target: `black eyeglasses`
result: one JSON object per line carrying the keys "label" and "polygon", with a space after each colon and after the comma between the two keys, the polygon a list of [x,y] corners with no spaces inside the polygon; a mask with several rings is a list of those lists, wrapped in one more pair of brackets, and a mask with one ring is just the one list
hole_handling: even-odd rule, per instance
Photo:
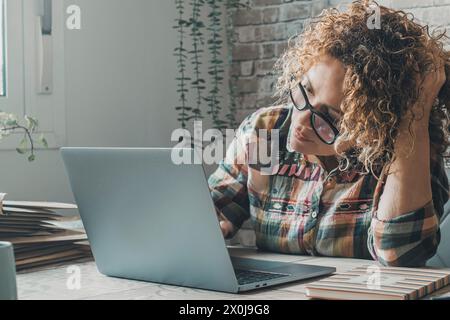
{"label": "black eyeglasses", "polygon": [[336,140],[339,134],[339,130],[334,126],[333,121],[329,117],[322,113],[316,110],[310,103],[304,88],[300,82],[295,90],[290,89],[289,91],[291,100],[296,109],[300,111],[309,110],[311,113],[310,122],[311,120],[311,125],[317,135],[325,144],[332,145]]}

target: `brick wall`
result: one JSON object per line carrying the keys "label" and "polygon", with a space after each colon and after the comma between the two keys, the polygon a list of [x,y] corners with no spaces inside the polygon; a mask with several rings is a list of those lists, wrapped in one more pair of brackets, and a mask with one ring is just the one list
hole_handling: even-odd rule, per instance
{"label": "brick wall", "polygon": [[[287,39],[297,33],[301,33],[305,23],[310,18],[319,14],[325,8],[340,6],[352,1],[322,0],[299,1],[293,0],[250,0],[251,8],[238,11],[234,18],[235,28],[237,35],[237,43],[233,53],[233,61],[230,74],[237,77],[238,108],[240,112],[238,119],[242,119],[246,115],[259,108],[273,105],[272,90],[275,78],[272,72],[273,64],[286,47]],[[379,4],[413,13],[418,21],[434,26],[438,25],[446,27],[450,35],[450,0],[378,0]],[[254,245],[255,237],[248,221],[232,242],[246,245]]]}
{"label": "brick wall", "polygon": [[273,92],[272,88],[275,78],[271,72],[276,59],[285,50],[288,38],[303,30],[304,23],[312,16],[318,15],[324,8],[328,7],[328,0],[301,1],[287,0],[250,0],[251,8],[239,10],[235,16],[234,21],[237,38],[237,43],[233,53],[233,63],[229,74],[238,77],[236,84],[238,97],[237,103],[241,110],[240,119],[251,111],[261,107],[272,105],[275,99],[271,98]]}
{"label": "brick wall", "polygon": [[[235,29],[237,36],[237,44],[233,51],[233,62],[229,74],[237,77],[237,101],[241,114],[237,117],[241,119],[253,110],[263,107],[272,105],[274,101],[272,97],[275,78],[271,71],[275,61],[285,49],[289,37],[302,32],[304,24],[310,18],[317,15],[325,8],[343,5],[350,2],[346,0],[341,1],[335,0],[311,0],[307,1],[291,0],[250,0],[250,9],[242,9],[237,12],[234,18]],[[420,21],[432,25],[440,25],[446,27],[450,34],[450,0],[379,0],[378,3],[410,12]]]}
{"label": "brick wall", "polygon": [[[378,0],[378,4],[412,13],[418,21],[433,26],[441,26],[445,28],[450,32],[450,0]],[[346,0],[330,0],[328,5],[335,6],[351,2]]]}

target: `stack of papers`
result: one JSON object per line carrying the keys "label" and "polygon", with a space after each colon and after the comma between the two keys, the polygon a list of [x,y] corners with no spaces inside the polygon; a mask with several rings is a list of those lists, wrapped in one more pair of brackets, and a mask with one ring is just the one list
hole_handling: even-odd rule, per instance
{"label": "stack of papers", "polygon": [[92,257],[89,245],[81,222],[78,216],[64,216],[54,210],[77,209],[76,205],[70,204],[47,202],[1,201],[2,196],[0,194],[0,241],[5,241],[13,243],[16,261],[16,267],[18,271],[38,267],[42,267]]}

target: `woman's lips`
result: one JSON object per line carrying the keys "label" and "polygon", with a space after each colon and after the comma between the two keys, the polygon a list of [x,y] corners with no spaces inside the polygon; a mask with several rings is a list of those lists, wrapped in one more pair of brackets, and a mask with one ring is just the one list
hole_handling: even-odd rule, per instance
{"label": "woman's lips", "polygon": [[296,130],[294,130],[295,137],[299,140],[307,142],[313,142],[313,141],[304,136],[301,132],[302,131]]}

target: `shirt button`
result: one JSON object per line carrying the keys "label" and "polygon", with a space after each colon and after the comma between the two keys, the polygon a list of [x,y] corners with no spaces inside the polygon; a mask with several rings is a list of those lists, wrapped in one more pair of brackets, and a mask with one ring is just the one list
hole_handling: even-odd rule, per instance
{"label": "shirt button", "polygon": [[311,215],[313,219],[316,219],[317,217],[317,212],[315,211],[313,211]]}

